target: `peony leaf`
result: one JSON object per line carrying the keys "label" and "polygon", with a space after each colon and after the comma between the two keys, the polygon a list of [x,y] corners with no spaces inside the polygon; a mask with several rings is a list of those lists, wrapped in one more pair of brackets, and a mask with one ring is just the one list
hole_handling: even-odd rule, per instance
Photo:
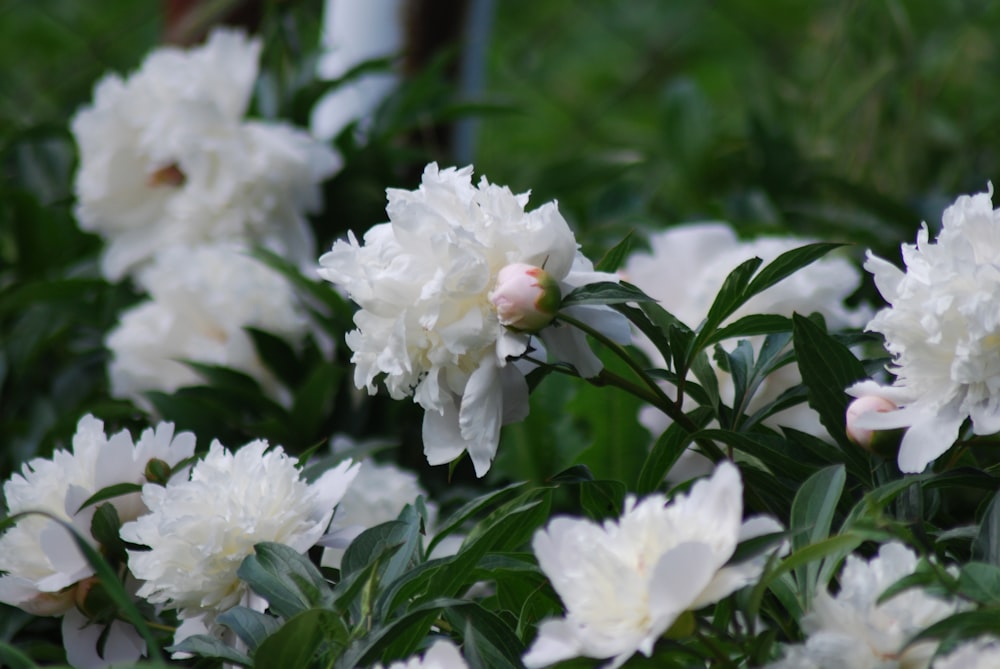
{"label": "peony leaf", "polygon": [[112,503],[106,502],[97,507],[91,521],[90,531],[92,536],[102,547],[105,555],[115,563],[121,563],[127,561],[127,555],[124,543],[119,534],[121,523],[116,507]]}
{"label": "peony leaf", "polygon": [[238,651],[221,640],[206,634],[200,634],[187,637],[181,642],[165,649],[171,652],[182,652],[189,653],[206,658],[216,658],[243,666],[252,666],[253,662],[248,656]]}
{"label": "peony leaf", "polygon": [[34,669],[39,666],[31,658],[16,647],[0,639],[0,666],[8,667],[10,669]]}
{"label": "peony leaf", "polygon": [[1000,605],[1000,567],[982,562],[969,562],[961,567],[958,579],[958,594],[983,605],[995,607]]}
{"label": "peony leaf", "polygon": [[280,667],[284,669],[305,669],[315,666],[329,666],[335,658],[341,654],[346,646],[350,634],[343,621],[334,611],[322,609],[309,609],[291,618],[264,640],[253,654],[254,667]]}
{"label": "peony leaf", "polygon": [[783,316],[767,314],[752,314],[741,318],[719,329],[707,339],[706,346],[714,343],[737,337],[746,337],[792,331],[792,320]]}
{"label": "peony leaf", "polygon": [[901,653],[908,647],[922,641],[934,639],[939,639],[944,647],[956,642],[986,635],[993,636],[1000,635],[1000,620],[995,609],[985,609],[978,611],[965,611],[954,614],[928,627],[912,638],[900,652]]}
{"label": "peony leaf", "polygon": [[808,389],[809,404],[818,413],[823,424],[829,432],[844,449],[851,450],[858,449],[847,438],[845,430],[845,414],[849,399],[844,389],[866,376],[864,368],[847,347],[832,338],[823,327],[796,313],[793,317],[794,344],[799,367],[804,383]]}
{"label": "peony leaf", "polygon": [[589,305],[604,305],[634,302],[640,303],[645,302],[655,302],[654,298],[649,297],[639,288],[624,282],[619,283],[611,282],[597,282],[578,287],[565,296],[560,305],[560,310],[570,306]]}
{"label": "peony leaf", "polygon": [[973,555],[978,559],[996,565],[1000,565],[1000,492],[993,496],[979,525],[978,533],[973,543]]}
{"label": "peony leaf", "polygon": [[216,621],[232,630],[247,646],[252,653],[267,637],[281,627],[281,622],[273,616],[268,615],[243,606],[235,606],[219,615]]}
{"label": "peony leaf", "polygon": [[783,253],[757,273],[746,289],[744,295],[744,301],[774,285],[799,270],[814,262],[834,249],[844,246],[846,244],[838,243],[821,242],[803,246]]}
{"label": "peony leaf", "polygon": [[590,518],[598,521],[608,518],[616,518],[621,514],[624,500],[627,490],[625,484],[619,481],[607,480],[595,480],[581,483],[579,489],[581,506]]}
{"label": "peony leaf", "polygon": [[83,502],[78,511],[97,503],[120,496],[133,493],[141,492],[142,488],[142,484],[130,483],[120,483],[103,488],[92,495]]}
{"label": "peony leaf", "polygon": [[331,588],[316,568],[307,558],[288,546],[278,543],[265,542],[254,545],[255,553],[245,557],[236,574],[248,584],[253,591],[266,599],[272,611],[281,617],[288,618],[314,606],[330,606],[334,602]]}
{"label": "peony leaf", "polygon": [[[846,480],[846,472],[843,465],[835,465],[823,469],[810,476],[800,487],[792,503],[790,519],[790,530],[795,533],[792,538],[792,549],[798,550],[825,539],[829,536],[834,514],[843,491]],[[810,562],[795,568],[794,573],[803,602],[803,606],[808,609],[817,585],[826,585],[817,583],[820,567],[820,562]]]}
{"label": "peony leaf", "polygon": [[431,553],[439,542],[454,532],[474,516],[492,505],[502,503],[506,498],[511,497],[528,485],[524,483],[514,483],[469,501],[456,511],[447,519],[441,523],[440,528],[427,547],[426,552]]}
{"label": "peony leaf", "polygon": [[[657,490],[670,470],[692,441],[693,436],[677,423],[673,423],[659,436],[642,465],[636,484],[636,490],[641,496]],[[707,407],[702,407],[690,413],[689,416],[700,428],[709,422],[713,414],[712,410]]]}
{"label": "peony leaf", "polygon": [[631,253],[634,240],[634,230],[628,232],[624,238],[613,247],[607,251],[604,255],[595,265],[595,270],[601,272],[616,272],[622,265]]}
{"label": "peony leaf", "polygon": [[447,608],[444,616],[454,628],[463,630],[463,654],[471,669],[520,669],[523,665],[520,658],[523,650],[522,643],[506,623],[500,617],[473,602],[470,606]]}

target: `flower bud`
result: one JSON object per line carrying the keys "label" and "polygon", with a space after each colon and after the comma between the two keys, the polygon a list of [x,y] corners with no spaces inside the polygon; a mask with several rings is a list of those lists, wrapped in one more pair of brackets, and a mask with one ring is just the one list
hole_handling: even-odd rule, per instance
{"label": "flower bud", "polygon": [[874,430],[860,427],[856,423],[863,414],[874,412],[882,413],[894,411],[898,408],[895,403],[885,398],[873,395],[866,395],[853,400],[849,405],[846,411],[846,432],[849,439],[856,444],[868,450],[873,450]]}
{"label": "flower bud", "polygon": [[488,296],[496,310],[500,323],[513,330],[521,332],[536,332],[550,323],[558,310],[562,296],[557,282],[544,270],[538,267],[522,263],[516,263],[505,266],[498,274],[496,284]]}
{"label": "flower bud", "polygon": [[144,473],[146,480],[151,483],[165,485],[171,476],[171,468],[168,462],[155,458],[151,458],[147,464]]}

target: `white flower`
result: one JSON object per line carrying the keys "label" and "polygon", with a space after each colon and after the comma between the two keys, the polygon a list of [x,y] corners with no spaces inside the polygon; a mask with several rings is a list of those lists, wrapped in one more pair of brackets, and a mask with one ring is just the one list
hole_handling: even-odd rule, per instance
{"label": "white flower", "polygon": [[382,664],[377,664],[371,669],[465,669],[469,666],[464,659],[455,645],[448,640],[438,640],[431,646],[423,656],[417,656],[404,661],[394,662],[384,668]]}
{"label": "white flower", "polygon": [[138,277],[152,297],[124,312],[117,327],[107,334],[106,344],[112,355],[108,371],[113,396],[132,399],[142,406],[148,406],[142,393],[152,390],[172,392],[180,387],[204,383],[199,375],[180,361],[187,360],[233,368],[254,377],[273,395],[279,394],[278,384],[259,358],[252,340],[243,328],[250,326],[269,331],[294,342],[303,334],[307,323],[290,284],[283,276],[237,248],[219,245],[193,247],[170,247],[158,253],[153,263]]}
{"label": "white flower", "polygon": [[523,659],[526,667],[541,667],[574,657],[613,658],[607,667],[619,667],[637,651],[649,656],[657,640],[682,614],[717,601],[758,578],[763,567],[762,557],[726,567],[739,541],[782,530],[772,518],[758,517],[742,522],[742,484],[738,469],[727,461],[720,464],[710,479],[696,482],[688,495],[679,495],[668,503],[663,495],[652,495],[640,501],[629,496],[622,518],[600,525],[584,519],[556,518],[536,534],[532,546],[541,567],[566,606],[567,618],[542,622],[537,639]]}
{"label": "white flower", "polygon": [[[56,449],[51,459],[37,458],[29,461],[3,485],[6,503],[11,514],[29,511],[42,511],[73,525],[83,537],[96,546],[90,532],[90,522],[98,504],[79,509],[84,501],[103,488],[122,483],[144,484],[146,468],[151,459],[161,460],[172,467],[194,454],[195,436],[188,432],[175,435],[173,423],[161,423],[154,429],[145,429],[136,443],[125,429],[111,437],[105,436],[103,422],[88,414],[79,421],[72,443],[72,452]],[[0,571],[8,573],[0,577],[0,601],[43,615],[62,615],[72,604],[72,595],[62,591],[94,573],[66,530],[49,517],[28,514],[0,537]],[[146,511],[138,492],[109,499],[123,521],[132,520]]]}
{"label": "white flower", "polygon": [[892,386],[879,388],[874,382],[862,382],[847,391],[853,395],[878,393],[902,407],[898,412],[866,414],[858,424],[871,429],[908,428],[900,446],[898,465],[903,472],[919,472],[953,445],[966,418],[971,418],[974,434],[985,435],[1000,432],[1000,311],[996,297],[1000,292],[1000,271],[996,265],[1000,252],[1000,214],[991,207],[992,185],[987,193],[960,197],[943,213],[943,227],[934,244],[929,242],[926,223],[918,233],[916,245],[901,245],[906,272],[869,253],[865,268],[874,275],[877,289],[891,306],[879,311],[866,328],[884,335],[886,348],[894,357],[890,370],[897,376]]}
{"label": "white flower", "polygon": [[1000,665],[1000,640],[993,637],[983,637],[976,640],[963,644],[947,655],[937,658],[932,665],[933,669],[997,669]]}
{"label": "white flower", "polygon": [[[395,56],[404,49],[405,3],[401,0],[366,0],[362,2],[347,0],[325,0],[322,35],[324,52],[317,63],[317,75],[324,80],[335,80],[345,76],[349,71],[367,61]],[[397,73],[389,71],[368,71],[341,83],[317,102],[311,113],[310,126],[316,136],[325,139],[333,138],[352,121],[358,120],[362,129],[370,125],[371,117],[379,105],[396,87],[399,77]]]}
{"label": "white flower", "polygon": [[340,167],[336,154],[301,131],[282,124],[243,121],[257,72],[260,43],[234,30],[216,29],[205,45],[187,51],[166,46],[149,55],[140,70],[124,80],[111,74],[96,85],[93,104],[77,112],[71,126],[79,147],[80,167],[76,177],[77,217],[82,228],[102,235],[108,243],[101,261],[104,274],[114,281],[131,272],[164,245],[193,244],[216,240],[254,240],[302,264],[314,258],[314,241],[304,215],[320,205],[319,183]]}
{"label": "white flower", "polygon": [[839,580],[841,589],[835,597],[824,590],[817,594],[811,611],[802,619],[802,628],[808,635],[805,645],[790,647],[782,661],[774,665],[773,669],[926,669],[936,648],[935,642],[923,642],[910,646],[901,653],[910,638],[925,628],[957,611],[959,605],[932,596],[919,589],[908,589],[878,605],[877,600],[886,589],[900,579],[913,573],[917,565],[917,556],[897,541],[880,546],[879,555],[867,562],[853,555],[848,557]]}
{"label": "white flower", "polygon": [[[266,453],[267,443],[258,439],[231,453],[215,440],[204,460],[194,466],[189,480],[171,481],[167,486],[145,485],[141,496],[151,512],[121,527],[121,537],[129,542],[147,546],[152,550],[129,552],[129,566],[135,576],[145,581],[136,593],[154,603],[178,609],[180,618],[211,629],[215,615],[238,604],[252,604],[247,586],[236,576],[242,560],[253,553],[255,543],[278,542],[304,553],[323,535],[339,501],[357,473],[359,467],[346,460],[310,485],[301,479],[294,461],[278,447]],[[180,629],[174,641],[179,643],[187,633]]]}
{"label": "white flower", "polygon": [[[632,254],[622,271],[626,279],[659,301],[660,305],[690,327],[697,327],[706,316],[727,275],[744,261],[757,257],[766,265],[783,253],[804,245],[808,241],[785,237],[741,241],[727,224],[720,223],[699,223],[674,227],[650,236],[650,252]],[[722,324],[727,324],[751,314],[774,314],[790,317],[796,312],[806,314],[817,312],[822,314],[831,329],[861,327],[871,313],[866,309],[850,309],[843,302],[858,288],[861,273],[846,259],[828,256],[813,263],[752,298]],[[802,381],[796,365],[786,365],[771,373],[759,388],[747,410],[751,413],[775,399],[783,392]],[[790,427],[818,436],[827,435],[815,411],[803,403],[772,415],[765,423]],[[682,480],[690,476],[677,475],[682,470],[693,476],[710,471],[711,463],[689,450],[671,474],[672,478]],[[640,420],[653,434],[660,434],[669,424],[669,418],[650,406],[641,413]],[[724,402],[731,403],[735,394],[731,376],[718,371],[720,395]],[[635,342],[655,364],[664,365],[662,357],[649,340],[640,336]],[[751,337],[750,341],[758,351],[764,337]],[[734,342],[726,341],[723,345],[730,350]]]}
{"label": "white flower", "polygon": [[[173,423],[161,423],[154,428],[146,429],[136,441],[124,430],[110,437],[105,435],[103,422],[88,414],[79,421],[72,443],[72,452],[56,449],[51,459],[37,458],[29,461],[3,485],[6,503],[11,514],[32,511],[43,511],[69,524],[94,547],[98,547],[89,530],[97,505],[80,508],[87,499],[103,488],[122,483],[144,484],[146,469],[151,460],[160,460],[171,468],[194,454],[195,436],[188,432],[175,435]],[[131,626],[117,621],[111,623],[102,657],[96,651],[97,638],[106,630],[104,625],[94,624],[74,608],[85,593],[77,590],[94,572],[67,530],[49,517],[27,514],[0,537],[0,574],[0,601],[23,609],[35,615],[63,616],[63,639],[70,665],[85,668],[103,666],[115,661],[135,661],[144,651],[145,645]],[[138,492],[108,499],[124,522],[134,519],[146,511]]]}
{"label": "white flower", "polygon": [[[414,504],[418,496],[428,497],[414,472],[404,470],[391,464],[379,464],[373,461],[365,461],[356,478],[337,507],[335,521],[339,531],[338,536],[353,538],[363,530],[397,519],[405,506]],[[344,550],[338,547],[324,549],[322,565],[339,568]],[[435,504],[426,501],[429,516],[428,521],[432,525],[437,509]]]}
{"label": "white flower", "polygon": [[[527,352],[530,336],[510,331],[501,324],[489,296],[501,268],[517,262],[544,267],[565,293],[581,284],[616,278],[596,271],[577,250],[575,238],[553,202],[525,213],[528,197],[482,180],[477,188],[471,184],[472,167],[440,169],[433,163],[425,169],[421,186],[416,191],[388,190],[388,222],[369,229],[361,247],[353,234],[320,258],[322,277],[343,287],[360,307],[354,318],[358,329],[346,335],[354,356],[356,385],[374,395],[376,379],[382,377],[390,395],[397,400],[411,395],[425,410],[423,433],[426,456],[430,464],[443,464],[468,451],[478,476],[485,475],[495,454],[501,425],[521,419],[527,414],[527,386],[521,371],[507,360]],[[540,333],[550,353],[573,363],[584,377],[597,374],[602,366],[577,329],[552,326]],[[627,337],[626,321],[610,310],[579,307],[570,315],[598,319],[597,326],[612,330],[615,337]]]}
{"label": "white flower", "polygon": [[544,269],[522,263],[514,263],[501,269],[497,276],[495,287],[488,296],[495,308],[500,322],[504,326],[519,332],[537,332],[552,322],[559,308],[562,296],[558,285]]}

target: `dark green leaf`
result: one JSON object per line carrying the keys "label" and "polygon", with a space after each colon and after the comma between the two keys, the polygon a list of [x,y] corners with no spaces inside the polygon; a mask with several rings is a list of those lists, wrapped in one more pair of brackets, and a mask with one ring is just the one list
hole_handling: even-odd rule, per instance
{"label": "dark green leaf", "polygon": [[821,242],[803,246],[783,253],[762,269],[747,286],[744,299],[748,299],[774,285],[800,269],[812,263],[836,248],[843,246],[845,244]]}
{"label": "dark green leaf", "polygon": [[[641,496],[652,492],[659,488],[667,474],[692,441],[692,435],[679,425],[674,422],[660,435],[646,458],[639,475],[636,485],[636,490]],[[712,410],[702,407],[688,415],[700,427],[707,424],[712,415]]]}
{"label": "dark green leaf", "polygon": [[847,439],[845,431],[845,415],[849,399],[844,389],[865,377],[864,368],[849,349],[831,337],[819,326],[807,318],[794,314],[793,319],[794,344],[802,379],[808,389],[809,405],[819,413],[821,421],[831,435],[846,449],[858,448]]}
{"label": "dark green leaf", "polygon": [[0,639],[0,666],[7,667],[10,669],[34,669],[39,666],[30,657],[14,646]]}
{"label": "dark green leaf", "polygon": [[771,334],[783,332],[790,332],[792,328],[792,320],[784,316],[764,314],[754,314],[742,317],[731,323],[717,330],[706,342],[706,346],[732,338]]}
{"label": "dark green leaf", "polygon": [[629,233],[619,242],[605,253],[603,257],[596,263],[595,270],[601,272],[607,272],[612,273],[618,270],[628,257],[632,250],[634,238],[634,231],[629,231]]}
{"label": "dark green leaf", "polygon": [[200,634],[187,637],[180,643],[166,648],[171,652],[184,652],[207,658],[216,658],[243,666],[252,666],[253,662],[248,656],[238,651],[218,638],[208,635]]}
{"label": "dark green leaf", "polygon": [[255,545],[255,553],[246,557],[237,572],[238,576],[248,584],[252,590],[266,599],[272,611],[281,617],[288,618],[314,606],[330,606],[333,601],[332,591],[320,573],[308,559],[290,547],[282,544],[265,542]]}
{"label": "dark green leaf", "polygon": [[519,639],[501,618],[474,603],[460,608],[451,607],[446,609],[445,616],[454,629],[463,629],[463,652],[470,669],[523,669],[520,657],[524,649]]}
{"label": "dark green leaf", "polygon": [[728,274],[709,310],[705,320],[699,327],[695,338],[686,354],[686,361],[706,346],[708,341],[714,336],[719,325],[746,301],[744,294],[752,276],[760,266],[762,262],[760,258],[752,258],[742,263]]}
{"label": "dark green leaf", "polygon": [[991,564],[1000,566],[1000,493],[995,493],[987,508],[979,525],[978,533],[973,544],[973,555],[978,559]]}
{"label": "dark green leaf", "polygon": [[598,521],[607,518],[617,518],[621,513],[626,490],[625,484],[618,481],[602,480],[580,482],[580,499],[581,505],[587,514],[593,519]]}
{"label": "dark green leaf", "polygon": [[995,610],[986,609],[984,610],[959,612],[928,627],[911,639],[907,646],[931,639],[940,639],[943,645],[957,641],[966,640],[981,636],[1000,636],[1000,618]]}
{"label": "dark green leaf", "polygon": [[220,614],[217,618],[217,622],[231,629],[247,646],[252,653],[263,641],[281,626],[281,622],[275,617],[241,606],[236,606]]}
{"label": "dark green leaf", "polygon": [[564,309],[571,306],[588,305],[604,305],[634,302],[655,302],[655,300],[647,295],[640,289],[627,283],[603,282],[598,282],[578,287],[563,298],[559,309]]}
{"label": "dark green leaf", "polygon": [[959,594],[971,600],[984,605],[995,607],[1000,605],[1000,567],[982,562],[970,562],[963,565],[960,570],[958,581]]}
{"label": "dark green leaf", "polygon": [[311,609],[302,612],[291,618],[263,641],[253,654],[254,665],[258,667],[280,667],[284,669],[307,669],[314,666],[329,666],[348,644],[349,632],[342,620],[331,610]]}
{"label": "dark green leaf", "polygon": [[95,540],[103,547],[106,556],[117,563],[127,561],[127,556],[124,543],[119,535],[121,524],[117,510],[113,504],[106,502],[97,507],[91,521],[91,533]]}
{"label": "dark green leaf", "polygon": [[[799,489],[792,503],[790,521],[790,530],[795,533],[792,539],[792,548],[796,551],[826,539],[829,535],[834,515],[846,481],[846,473],[843,465],[835,465],[818,471],[807,479]],[[795,569],[795,577],[798,584],[805,608],[809,608],[814,592],[826,584],[817,584],[820,567],[819,562],[810,562]]]}
{"label": "dark green leaf", "polygon": [[120,483],[103,488],[95,493],[85,500],[78,511],[99,502],[128,494],[141,492],[142,488],[142,484],[128,483]]}

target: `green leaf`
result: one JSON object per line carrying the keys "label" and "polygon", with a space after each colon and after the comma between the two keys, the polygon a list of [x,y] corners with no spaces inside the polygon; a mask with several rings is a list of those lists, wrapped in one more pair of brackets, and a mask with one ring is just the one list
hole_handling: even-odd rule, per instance
{"label": "green leaf", "polygon": [[127,561],[127,555],[124,543],[119,534],[121,523],[116,507],[112,503],[106,502],[97,507],[91,521],[91,533],[93,537],[103,548],[106,556],[118,564]]}
{"label": "green leaf", "polygon": [[[693,438],[684,428],[674,422],[659,436],[645,460],[636,483],[636,491],[641,495],[645,495],[657,490],[670,470],[690,444]],[[690,413],[689,417],[700,427],[705,426],[714,414],[709,408],[703,407]]]}
{"label": "green leaf", "polygon": [[939,639],[944,645],[981,636],[1000,636],[1000,618],[995,610],[985,609],[986,610],[960,612],[931,625],[909,640],[907,647],[926,640]]}
{"label": "green leaf", "polygon": [[618,481],[606,480],[580,482],[580,499],[581,505],[587,514],[593,519],[598,521],[608,518],[616,518],[621,515],[624,499],[627,491],[625,484]]}
{"label": "green leaf", "polygon": [[514,483],[469,501],[456,511],[447,519],[440,523],[440,528],[427,546],[426,553],[430,554],[440,541],[457,530],[474,516],[482,512],[490,506],[502,504],[507,498],[511,498],[520,493],[528,485],[524,483]]}
{"label": "green leaf", "polygon": [[388,551],[399,548],[406,543],[408,534],[410,529],[408,524],[397,520],[384,523],[375,526],[364,531],[352,541],[346,550],[341,562],[341,573],[345,577],[362,570],[374,560],[384,556]]}
{"label": "green leaf", "polygon": [[765,267],[755,276],[746,289],[744,299],[748,299],[774,285],[800,269],[814,262],[834,249],[845,245],[840,243],[819,242],[803,246],[783,253]]}
{"label": "green leaf", "polygon": [[[844,488],[846,480],[846,472],[843,465],[835,465],[821,470],[811,476],[802,484],[792,503],[790,521],[790,529],[794,534],[792,540],[793,550],[799,550],[828,538],[836,508]],[[810,562],[795,569],[795,578],[801,593],[804,607],[809,609],[815,589],[826,584],[817,584],[820,566],[819,562]]]}
{"label": "green leaf", "polygon": [[252,666],[253,662],[250,657],[238,651],[218,638],[208,635],[200,634],[187,637],[180,643],[166,648],[171,652],[184,652],[207,658],[216,658],[243,666]]}
{"label": "green leaf", "polygon": [[764,314],[752,314],[741,318],[719,329],[707,339],[706,346],[726,340],[738,337],[746,337],[784,332],[790,332],[792,328],[792,319],[783,316]]}
{"label": "green leaf", "polygon": [[252,590],[267,600],[272,611],[282,617],[289,618],[312,607],[329,606],[333,603],[332,591],[318,570],[307,558],[288,546],[277,543],[266,542],[254,545],[255,553],[245,557],[236,574],[249,585]]}
{"label": "green leaf", "polygon": [[844,449],[858,448],[848,440],[845,431],[845,416],[849,398],[844,390],[855,382],[865,378],[864,368],[847,347],[828,335],[823,329],[808,318],[795,314],[793,318],[793,335],[798,364],[804,383],[808,389],[809,404],[819,414],[822,424]]}
{"label": "green leaf", "polygon": [[605,253],[603,257],[595,264],[595,271],[613,273],[619,269],[631,253],[634,240],[634,231],[629,231],[623,239]]}
{"label": "green leaf", "polygon": [[280,667],[284,669],[307,669],[314,666],[329,666],[335,658],[339,656],[348,643],[349,631],[336,613],[330,610],[320,609],[311,609],[302,612],[291,618],[262,642],[253,655],[254,667]]}
{"label": "green leaf", "polygon": [[252,653],[265,639],[281,627],[281,622],[275,617],[241,606],[236,606],[220,614],[217,618],[217,622],[231,629],[247,646]]}
{"label": "green leaf", "polygon": [[0,639],[0,666],[6,667],[10,669],[34,669],[39,666],[30,657],[14,646]]}
{"label": "green leaf", "polygon": [[109,486],[98,491],[85,500],[78,510],[81,510],[98,502],[100,502],[120,496],[128,494],[141,492],[142,488],[142,484],[130,483],[121,483]]}
{"label": "green leaf", "polygon": [[290,344],[282,338],[267,331],[251,327],[245,326],[244,331],[250,336],[260,360],[273,374],[287,386],[294,387],[300,383],[303,377],[304,370],[301,365],[298,356]]}
{"label": "green leaf", "polygon": [[970,562],[963,565],[960,570],[958,580],[959,594],[971,600],[984,605],[996,607],[1000,604],[1000,567],[982,562]]}
{"label": "green leaf", "polygon": [[978,533],[973,544],[973,555],[978,559],[991,564],[1000,566],[1000,493],[996,493],[987,507],[979,526]]}
{"label": "green leaf", "polygon": [[523,669],[520,657],[524,649],[519,639],[506,623],[498,616],[474,603],[468,606],[458,607],[449,607],[445,612],[445,617],[454,629],[463,629],[463,653],[470,669]]}
{"label": "green leaf", "polygon": [[655,302],[654,298],[649,297],[639,288],[624,282],[619,283],[611,282],[597,282],[578,287],[565,296],[560,305],[560,310],[571,306],[588,305],[606,305],[633,302],[639,303],[644,302]]}
{"label": "green leaf", "polygon": [[751,258],[738,266],[728,274],[713,302],[703,323],[698,327],[697,334],[686,353],[685,363],[706,346],[710,338],[714,336],[719,325],[742,305],[746,300],[744,293],[751,277],[761,265],[762,261],[758,258]]}

